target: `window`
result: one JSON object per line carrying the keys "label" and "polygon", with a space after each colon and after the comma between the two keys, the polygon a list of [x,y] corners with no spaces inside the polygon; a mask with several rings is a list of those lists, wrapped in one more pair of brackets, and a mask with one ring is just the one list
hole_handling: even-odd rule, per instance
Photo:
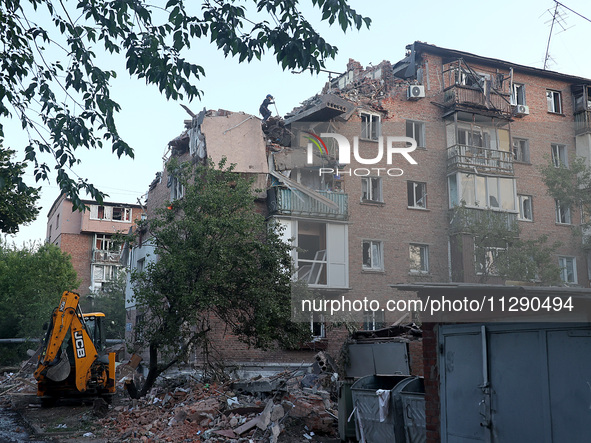
{"label": "window", "polygon": [[428,245],[414,244],[409,244],[410,269],[411,273],[429,273],[429,250]]}
{"label": "window", "polygon": [[321,313],[314,312],[311,317],[310,326],[311,331],[314,339],[318,339],[325,338],[326,334],[324,319],[324,317]]}
{"label": "window", "polygon": [[528,163],[530,162],[529,149],[529,143],[527,139],[513,138],[513,145],[512,150],[513,154],[513,158],[515,161]]}
{"label": "window", "polygon": [[491,208],[507,211],[516,211],[515,194],[515,180],[508,178],[479,176],[474,174],[458,173],[448,177],[448,182],[450,197],[450,209],[464,202],[468,207]]}
{"label": "window", "polygon": [[576,258],[574,257],[559,257],[559,266],[561,270],[561,279],[564,283],[575,284],[577,283]]}
{"label": "window", "polygon": [[525,94],[525,86],[524,84],[514,83],[512,88],[511,95],[511,105],[526,105]]}
{"label": "window", "polygon": [[131,221],[131,208],[115,207],[114,206],[113,211],[112,220],[119,221],[127,221],[127,222]]}
{"label": "window", "polygon": [[327,247],[326,224],[321,223],[298,221],[298,226],[297,245],[298,249],[297,254],[297,261],[298,279],[307,281],[309,285],[327,285]]}
{"label": "window", "polygon": [[363,330],[372,330],[374,331],[385,327],[385,316],[383,311],[365,311],[363,318]]}
{"label": "window", "polygon": [[381,134],[380,124],[381,120],[379,115],[363,113],[361,113],[361,138],[368,140],[375,140],[377,141]]}
{"label": "window", "polygon": [[96,250],[107,251],[115,250],[111,235],[101,234],[96,234],[95,239],[95,248]]}
{"label": "window", "polygon": [[559,167],[561,166],[568,167],[567,152],[565,145],[555,144],[551,144],[551,148],[552,160],[555,167]]}
{"label": "window", "polygon": [[60,215],[61,214],[57,214],[56,219],[56,230],[59,227]]}
{"label": "window", "polygon": [[559,200],[555,200],[556,212],[556,223],[561,224],[571,224],[571,215],[570,208],[567,206],[560,203]]}
{"label": "window", "polygon": [[548,112],[555,113],[562,113],[561,92],[552,90],[546,90],[547,100],[547,104]]}
{"label": "window", "polygon": [[506,250],[506,248],[498,247],[477,247],[475,251],[475,255],[476,273],[480,275],[484,274],[489,275],[498,275],[498,271],[495,265],[495,261],[500,254]]}
{"label": "window", "polygon": [[169,180],[171,191],[170,197],[171,201],[173,201],[182,198],[184,195],[184,187],[180,179],[176,178],[177,177],[173,177]]}
{"label": "window", "polygon": [[426,144],[425,143],[425,124],[426,123],[408,120],[406,122],[406,136],[415,140],[418,148],[425,148]]}
{"label": "window", "polygon": [[519,219],[522,220],[533,221],[533,215],[532,196],[528,195],[518,195],[519,207]]}
{"label": "window", "polygon": [[407,181],[407,189],[408,207],[417,208],[421,208],[425,209],[427,201],[426,199],[427,195],[426,188],[426,183]]}
{"label": "window", "polygon": [[141,273],[144,271],[145,265],[145,258],[142,258],[137,261],[136,271],[137,273]]}
{"label": "window", "polygon": [[363,262],[362,267],[364,270],[381,271],[383,270],[383,260],[382,241],[367,240],[363,242]]}
{"label": "window", "polygon": [[362,177],[362,201],[369,201],[382,202],[381,177]]}

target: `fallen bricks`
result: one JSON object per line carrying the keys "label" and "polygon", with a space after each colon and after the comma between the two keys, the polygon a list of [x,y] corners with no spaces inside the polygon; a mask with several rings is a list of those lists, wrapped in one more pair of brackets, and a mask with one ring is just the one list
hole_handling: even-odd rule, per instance
{"label": "fallen bricks", "polygon": [[253,442],[258,441],[271,442],[284,441],[287,426],[292,434],[294,428],[290,421],[297,423],[300,428],[297,432],[301,438],[287,441],[301,441],[304,432],[336,436],[336,422],[337,410],[329,392],[316,387],[302,387],[302,375],[295,376],[293,372],[285,372],[270,378],[261,378],[224,384],[185,383],[174,388],[155,388],[147,397],[137,400],[128,400],[129,404],[113,407],[100,423],[103,428],[103,436],[111,441],[148,442],[204,441],[213,442]]}

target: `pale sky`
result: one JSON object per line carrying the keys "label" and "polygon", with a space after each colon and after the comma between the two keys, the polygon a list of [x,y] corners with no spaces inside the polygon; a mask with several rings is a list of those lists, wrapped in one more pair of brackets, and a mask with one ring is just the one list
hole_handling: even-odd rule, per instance
{"label": "pale sky", "polygon": [[[425,0],[421,2],[400,2],[389,0],[348,0],[359,13],[372,18],[371,30],[353,31],[343,34],[339,27],[316,26],[328,42],[340,48],[337,58],[328,62],[326,69],[343,73],[350,57],[365,66],[387,60],[394,62],[404,58],[406,45],[417,40],[431,44],[539,68],[543,66],[555,3],[551,0],[501,0],[490,2]],[[119,159],[108,150],[77,152],[82,163],[73,169],[74,173],[89,180],[109,196],[106,201],[135,203],[147,190],[156,173],[163,168],[162,157],[167,149],[167,143],[184,130],[183,120],[190,118],[177,102],[169,102],[153,87],[146,87],[143,80],[131,79],[121,68],[112,89],[112,97],[123,107],[117,121],[121,136],[135,149],[135,159]],[[205,92],[201,101],[181,102],[197,113],[202,109],[224,109],[258,115],[258,108],[267,93],[271,93],[275,98],[277,109],[282,116],[321,90],[328,78],[328,74],[311,75],[307,73],[297,74],[281,70],[270,55],[261,61],[239,64],[236,59],[228,58],[206,41],[196,42],[186,57],[205,68],[206,77],[196,85]],[[550,60],[547,69],[591,79],[591,55],[588,45],[591,34],[591,23],[564,8],[560,8],[562,20],[555,25],[550,44]],[[38,219],[28,226],[22,226],[18,235],[6,237],[20,246],[24,242],[45,240],[47,213],[60,192],[56,184],[44,182],[42,186],[41,209]],[[5,121],[6,146],[21,151],[26,139],[18,125]],[[565,0],[564,5],[582,15],[591,19],[591,4],[586,0]],[[25,177],[28,184],[35,185],[32,172]],[[321,14],[313,10],[314,24]],[[117,66],[118,61],[108,60],[108,66]]]}

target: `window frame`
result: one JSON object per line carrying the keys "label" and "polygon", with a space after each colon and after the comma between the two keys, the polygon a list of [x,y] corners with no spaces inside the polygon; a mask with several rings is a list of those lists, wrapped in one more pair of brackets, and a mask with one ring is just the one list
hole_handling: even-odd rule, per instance
{"label": "window frame", "polygon": [[568,155],[567,146],[564,144],[555,143],[551,143],[551,156],[554,167],[559,168],[561,164],[568,169]]}
{"label": "window frame", "polygon": [[[555,214],[556,224],[565,225],[572,225],[572,213],[570,207],[564,207],[557,198],[555,201]],[[562,220],[564,214],[564,223]]]}
{"label": "window frame", "polygon": [[[370,176],[361,177],[361,202],[368,202],[383,203],[382,181],[381,177]],[[371,198],[373,195],[373,188],[372,184],[374,180],[378,184],[377,189],[378,194],[377,198]],[[368,183],[365,186],[370,198],[366,198],[364,198],[364,183]]]}
{"label": "window frame", "polygon": [[526,95],[525,84],[521,83],[513,83],[511,93],[510,104],[514,106],[521,105],[526,105]]}
{"label": "window frame", "polygon": [[546,89],[547,109],[548,113],[562,114],[562,108],[563,110],[562,102],[561,91],[550,89]]}
{"label": "window frame", "polygon": [[[415,274],[430,274],[429,251],[429,244],[414,243],[410,243],[409,246],[410,273]],[[418,255],[420,262],[418,268],[413,266],[415,263],[412,257],[412,248],[418,248],[419,255]],[[424,254],[420,253],[424,250]]]}
{"label": "window frame", "polygon": [[[362,270],[370,272],[384,272],[384,261],[383,240],[365,239],[362,242]],[[373,258],[372,246],[375,244],[378,248],[378,257],[379,263],[373,263],[374,257]],[[365,244],[369,244],[369,258],[371,263],[369,265],[366,265],[366,260],[365,255],[366,251]]]}
{"label": "window frame", "polygon": [[359,115],[361,119],[361,128],[360,139],[368,141],[379,141],[381,134],[381,115],[379,114],[361,111]]}
{"label": "window frame", "polygon": [[[517,194],[517,199],[519,207],[518,208],[519,212],[518,213],[518,220],[525,221],[529,221],[534,222],[533,213],[533,196],[524,194]],[[527,200],[529,200],[529,208],[530,218],[528,218],[524,215],[525,211],[523,211],[523,203]]]}
{"label": "window frame", "polygon": [[[412,181],[408,180],[407,183],[407,202],[408,208],[417,209],[427,209],[427,198],[428,194],[427,189],[427,182],[422,182]],[[419,186],[423,189],[421,198],[417,199],[417,189]],[[411,206],[411,195],[413,204]],[[419,203],[420,200],[423,203]]]}
{"label": "window frame", "polygon": [[524,138],[517,137],[513,137],[511,147],[514,162],[526,163],[530,164],[531,163],[530,159],[529,140]]}
{"label": "window frame", "polygon": [[385,327],[385,313],[382,309],[378,311],[364,311],[363,316],[363,330],[369,330],[374,331]]}
{"label": "window frame", "polygon": [[[417,144],[417,148],[426,149],[426,139],[425,141],[426,133],[425,129],[426,127],[425,122],[414,120],[406,119],[406,136],[415,140]],[[409,133],[409,129],[411,129],[411,133]]]}
{"label": "window frame", "polygon": [[[578,284],[577,272],[576,257],[572,256],[558,256],[558,260],[560,271],[560,277],[563,282],[567,284]],[[570,261],[572,266],[572,274],[573,280],[571,281],[568,280],[568,272],[567,261]]]}

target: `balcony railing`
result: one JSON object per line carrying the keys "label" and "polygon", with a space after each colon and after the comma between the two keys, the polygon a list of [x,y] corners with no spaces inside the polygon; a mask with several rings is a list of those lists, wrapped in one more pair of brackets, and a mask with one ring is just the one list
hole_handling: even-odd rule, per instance
{"label": "balcony railing", "polygon": [[495,227],[504,226],[509,230],[516,229],[518,218],[516,213],[475,208],[460,207],[449,210],[450,230],[451,233],[456,233],[469,231],[469,227],[482,222],[484,230],[490,224],[490,230]]}
{"label": "balcony railing", "polygon": [[447,149],[447,168],[449,173],[455,170],[466,170],[474,173],[474,168],[481,173],[488,173],[509,175],[513,175],[514,171],[513,166],[513,156],[511,152],[466,145],[453,145]]}
{"label": "balcony railing", "polygon": [[591,111],[588,110],[580,112],[574,114],[575,122],[575,134],[580,135],[586,133],[591,133]]}
{"label": "balcony railing", "polygon": [[93,263],[99,262],[108,263],[118,263],[121,256],[120,252],[109,251],[103,250],[93,250]]}
{"label": "balcony railing", "polygon": [[481,89],[462,85],[452,85],[444,90],[444,104],[448,107],[454,107],[457,105],[485,109],[510,116],[511,110],[509,95],[492,91],[486,95]]}
{"label": "balcony railing", "polygon": [[344,193],[338,193],[326,191],[314,191],[318,194],[330,200],[338,205],[338,209],[331,208],[319,201],[297,190],[293,191],[289,189],[276,188],[276,208],[275,213],[279,214],[297,216],[305,216],[330,219],[343,220],[348,220],[348,195]]}

